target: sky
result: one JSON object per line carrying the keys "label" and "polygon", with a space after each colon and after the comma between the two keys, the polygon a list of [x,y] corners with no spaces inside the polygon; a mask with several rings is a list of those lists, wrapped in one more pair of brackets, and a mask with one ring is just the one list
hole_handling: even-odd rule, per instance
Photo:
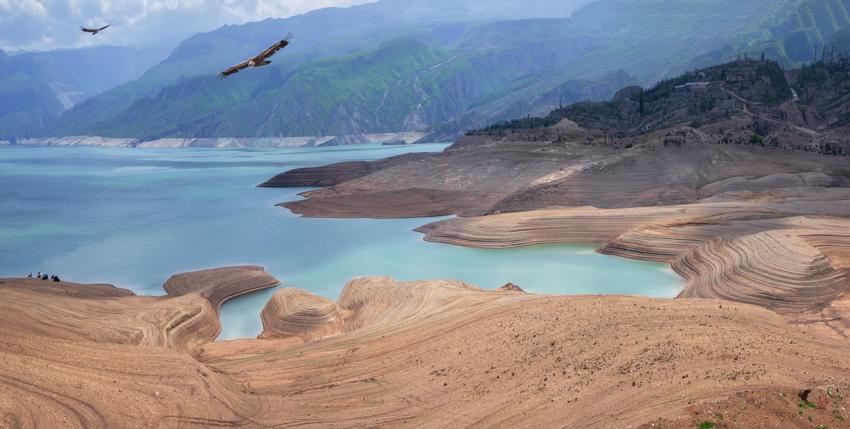
{"label": "sky", "polygon": [[[238,24],[270,18],[282,18],[329,6],[343,7],[367,2],[371,0],[0,0],[0,49],[9,52],[28,50],[44,51],[54,49],[92,46],[97,44],[143,46],[154,44],[170,46],[195,33],[212,30],[226,24]],[[111,23],[110,28],[94,37],[80,31],[80,26],[99,27]]]}

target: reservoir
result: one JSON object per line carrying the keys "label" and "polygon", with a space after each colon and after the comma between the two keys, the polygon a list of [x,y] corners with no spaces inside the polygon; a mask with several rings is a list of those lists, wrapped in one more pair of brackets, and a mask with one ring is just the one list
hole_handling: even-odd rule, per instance
{"label": "reservoir", "polygon": [[[684,284],[665,264],[636,261],[597,254],[593,245],[551,245],[499,250],[471,249],[425,242],[413,229],[435,219],[368,220],[364,219],[304,219],[274,204],[299,198],[297,194],[308,189],[256,188],[257,184],[288,169],[352,160],[372,160],[414,151],[442,151],[444,144],[403,146],[367,145],[313,148],[257,149],[146,149],[74,147],[0,147],[0,277],[21,277],[40,271],[59,275],[63,280],[82,283],[109,283],[147,295],[163,295],[161,284],[173,273],[233,265],[261,265],[287,287],[301,288],[334,300],[347,282],[356,277],[378,275],[404,280],[456,279],[485,288],[497,288],[511,281],[529,292],[552,294],[635,294],[653,297],[674,297]],[[261,331],[259,313],[273,289],[235,298],[222,306],[222,339],[254,337]]]}

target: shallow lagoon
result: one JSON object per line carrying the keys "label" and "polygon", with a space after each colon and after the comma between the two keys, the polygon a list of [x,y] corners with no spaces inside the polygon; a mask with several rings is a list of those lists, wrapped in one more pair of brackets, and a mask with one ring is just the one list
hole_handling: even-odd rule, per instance
{"label": "shallow lagoon", "polygon": [[[348,280],[358,276],[385,275],[404,280],[451,278],[491,289],[512,281],[530,292],[560,294],[637,294],[655,297],[673,297],[683,283],[666,265],[628,260],[596,254],[592,245],[551,245],[501,250],[469,249],[425,242],[412,229],[430,221],[426,219],[380,220],[337,220],[300,218],[274,204],[298,198],[296,194],[306,189],[259,189],[255,185],[286,169],[350,160],[370,160],[412,151],[440,151],[445,145],[386,146],[370,145],[351,147],[277,149],[183,149],[153,150],[74,147],[0,147],[0,277],[25,276],[28,272],[45,271],[77,283],[109,282],[142,294],[162,294],[161,284],[172,273],[222,266],[248,264],[262,265],[288,287],[301,288],[334,299]],[[265,291],[233,299],[222,307],[223,339],[256,336],[260,331],[259,311],[274,291]]]}

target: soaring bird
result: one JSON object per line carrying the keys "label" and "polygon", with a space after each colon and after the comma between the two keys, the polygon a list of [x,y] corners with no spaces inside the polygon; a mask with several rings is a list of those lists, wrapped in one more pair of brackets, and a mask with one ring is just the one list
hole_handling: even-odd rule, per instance
{"label": "soaring bird", "polygon": [[238,72],[243,69],[250,67],[259,67],[266,66],[272,62],[267,59],[288,45],[293,36],[289,34],[282,40],[268,48],[258,55],[250,59],[232,66],[223,71],[219,74],[219,78],[222,79]]}
{"label": "soaring bird", "polygon": [[92,29],[92,28],[81,27],[82,32],[91,33],[93,37],[95,35],[109,27],[111,25],[106,25],[106,26],[99,28]]}

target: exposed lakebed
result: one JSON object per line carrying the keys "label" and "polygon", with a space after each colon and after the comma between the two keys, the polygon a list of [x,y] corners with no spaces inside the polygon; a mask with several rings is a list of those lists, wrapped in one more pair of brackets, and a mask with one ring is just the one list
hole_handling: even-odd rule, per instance
{"label": "exposed lakebed", "polygon": [[[472,249],[425,242],[413,229],[430,221],[426,219],[375,220],[363,219],[304,219],[274,205],[297,197],[304,189],[256,188],[257,184],[287,169],[351,160],[371,160],[413,151],[440,151],[445,144],[391,147],[375,145],[320,148],[274,149],[124,149],[77,147],[0,147],[0,277],[24,276],[29,272],[44,271],[60,275],[65,280],[84,283],[109,282],[141,294],[162,295],[161,285],[170,274],[212,267],[246,264],[261,265],[287,287],[301,288],[334,299],[347,281],[359,276],[383,275],[405,280],[452,278],[490,289],[512,282],[531,292],[557,294],[637,294],[655,297],[673,297],[683,283],[666,265],[629,260],[596,254],[592,245],[552,245],[500,250]],[[274,290],[268,290],[232,299],[222,307],[222,339],[253,337],[261,331],[259,312]]]}

